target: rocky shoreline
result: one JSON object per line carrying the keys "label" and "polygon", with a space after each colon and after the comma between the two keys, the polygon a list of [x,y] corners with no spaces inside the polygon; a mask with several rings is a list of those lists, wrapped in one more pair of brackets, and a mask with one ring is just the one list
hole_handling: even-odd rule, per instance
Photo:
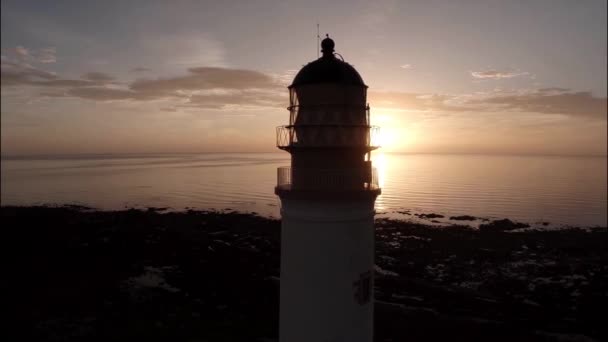
{"label": "rocky shoreline", "polygon": [[[278,329],[278,295],[280,243],[280,221],[245,213],[208,211],[165,212],[162,207],[145,210],[98,211],[82,207],[1,207],[4,249],[6,253],[8,294],[14,304],[9,308],[19,340],[68,341],[86,340],[233,341],[276,341]],[[463,340],[599,341],[608,339],[603,315],[608,303],[608,233],[606,228],[566,229],[551,231],[527,230],[524,224],[504,219],[485,222],[478,229],[463,225],[436,226],[417,222],[381,218],[376,221],[376,341]],[[451,218],[465,224],[474,217],[463,215]]]}

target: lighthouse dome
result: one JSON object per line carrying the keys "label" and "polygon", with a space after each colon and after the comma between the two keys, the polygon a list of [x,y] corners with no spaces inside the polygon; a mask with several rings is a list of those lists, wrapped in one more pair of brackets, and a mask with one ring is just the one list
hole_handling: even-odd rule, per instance
{"label": "lighthouse dome", "polygon": [[362,78],[353,66],[337,58],[334,53],[334,41],[328,37],[323,40],[321,44],[323,53],[322,57],[304,66],[298,73],[294,79],[290,87],[295,87],[307,84],[325,84],[330,83],[334,84],[353,85],[367,87]]}

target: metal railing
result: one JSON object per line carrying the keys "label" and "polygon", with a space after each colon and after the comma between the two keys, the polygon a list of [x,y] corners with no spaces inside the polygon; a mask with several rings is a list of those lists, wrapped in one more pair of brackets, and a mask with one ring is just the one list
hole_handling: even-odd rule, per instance
{"label": "metal railing", "polygon": [[284,149],[296,147],[367,147],[375,149],[380,147],[380,127],[376,126],[367,126],[355,125],[351,126],[339,125],[298,125],[294,126],[279,126],[276,130],[276,139],[277,147]]}
{"label": "metal railing", "polygon": [[277,188],[283,190],[380,190],[377,169],[373,168],[347,169],[310,169],[294,168],[287,166],[277,168]]}

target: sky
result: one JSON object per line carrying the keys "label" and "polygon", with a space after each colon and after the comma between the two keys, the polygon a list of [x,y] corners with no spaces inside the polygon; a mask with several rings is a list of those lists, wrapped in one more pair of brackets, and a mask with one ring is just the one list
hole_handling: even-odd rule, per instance
{"label": "sky", "polygon": [[124,153],[275,152],[275,127],[288,123],[288,86],[300,67],[318,58],[317,22],[322,36],[327,33],[336,41],[336,51],[358,70],[367,85],[373,124],[381,126],[383,151],[421,153],[545,154],[552,155],[607,155],[607,5],[605,0],[465,1],[127,1],[1,1],[1,151],[2,155],[47,155]]}

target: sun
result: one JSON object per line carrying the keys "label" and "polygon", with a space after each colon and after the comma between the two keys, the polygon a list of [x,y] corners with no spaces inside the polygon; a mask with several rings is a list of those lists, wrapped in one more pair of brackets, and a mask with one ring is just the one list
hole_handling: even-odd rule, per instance
{"label": "sun", "polygon": [[373,140],[385,151],[391,151],[397,149],[399,145],[402,145],[406,138],[405,132],[401,129],[399,127],[397,120],[395,120],[393,113],[388,113],[384,111],[377,113],[375,113],[372,120],[372,124],[379,127],[379,129],[373,132],[374,134]]}
{"label": "sun", "polygon": [[403,133],[399,134],[394,129],[389,126],[382,126],[379,131],[377,140],[381,148],[388,150],[393,150],[399,143],[400,138]]}

